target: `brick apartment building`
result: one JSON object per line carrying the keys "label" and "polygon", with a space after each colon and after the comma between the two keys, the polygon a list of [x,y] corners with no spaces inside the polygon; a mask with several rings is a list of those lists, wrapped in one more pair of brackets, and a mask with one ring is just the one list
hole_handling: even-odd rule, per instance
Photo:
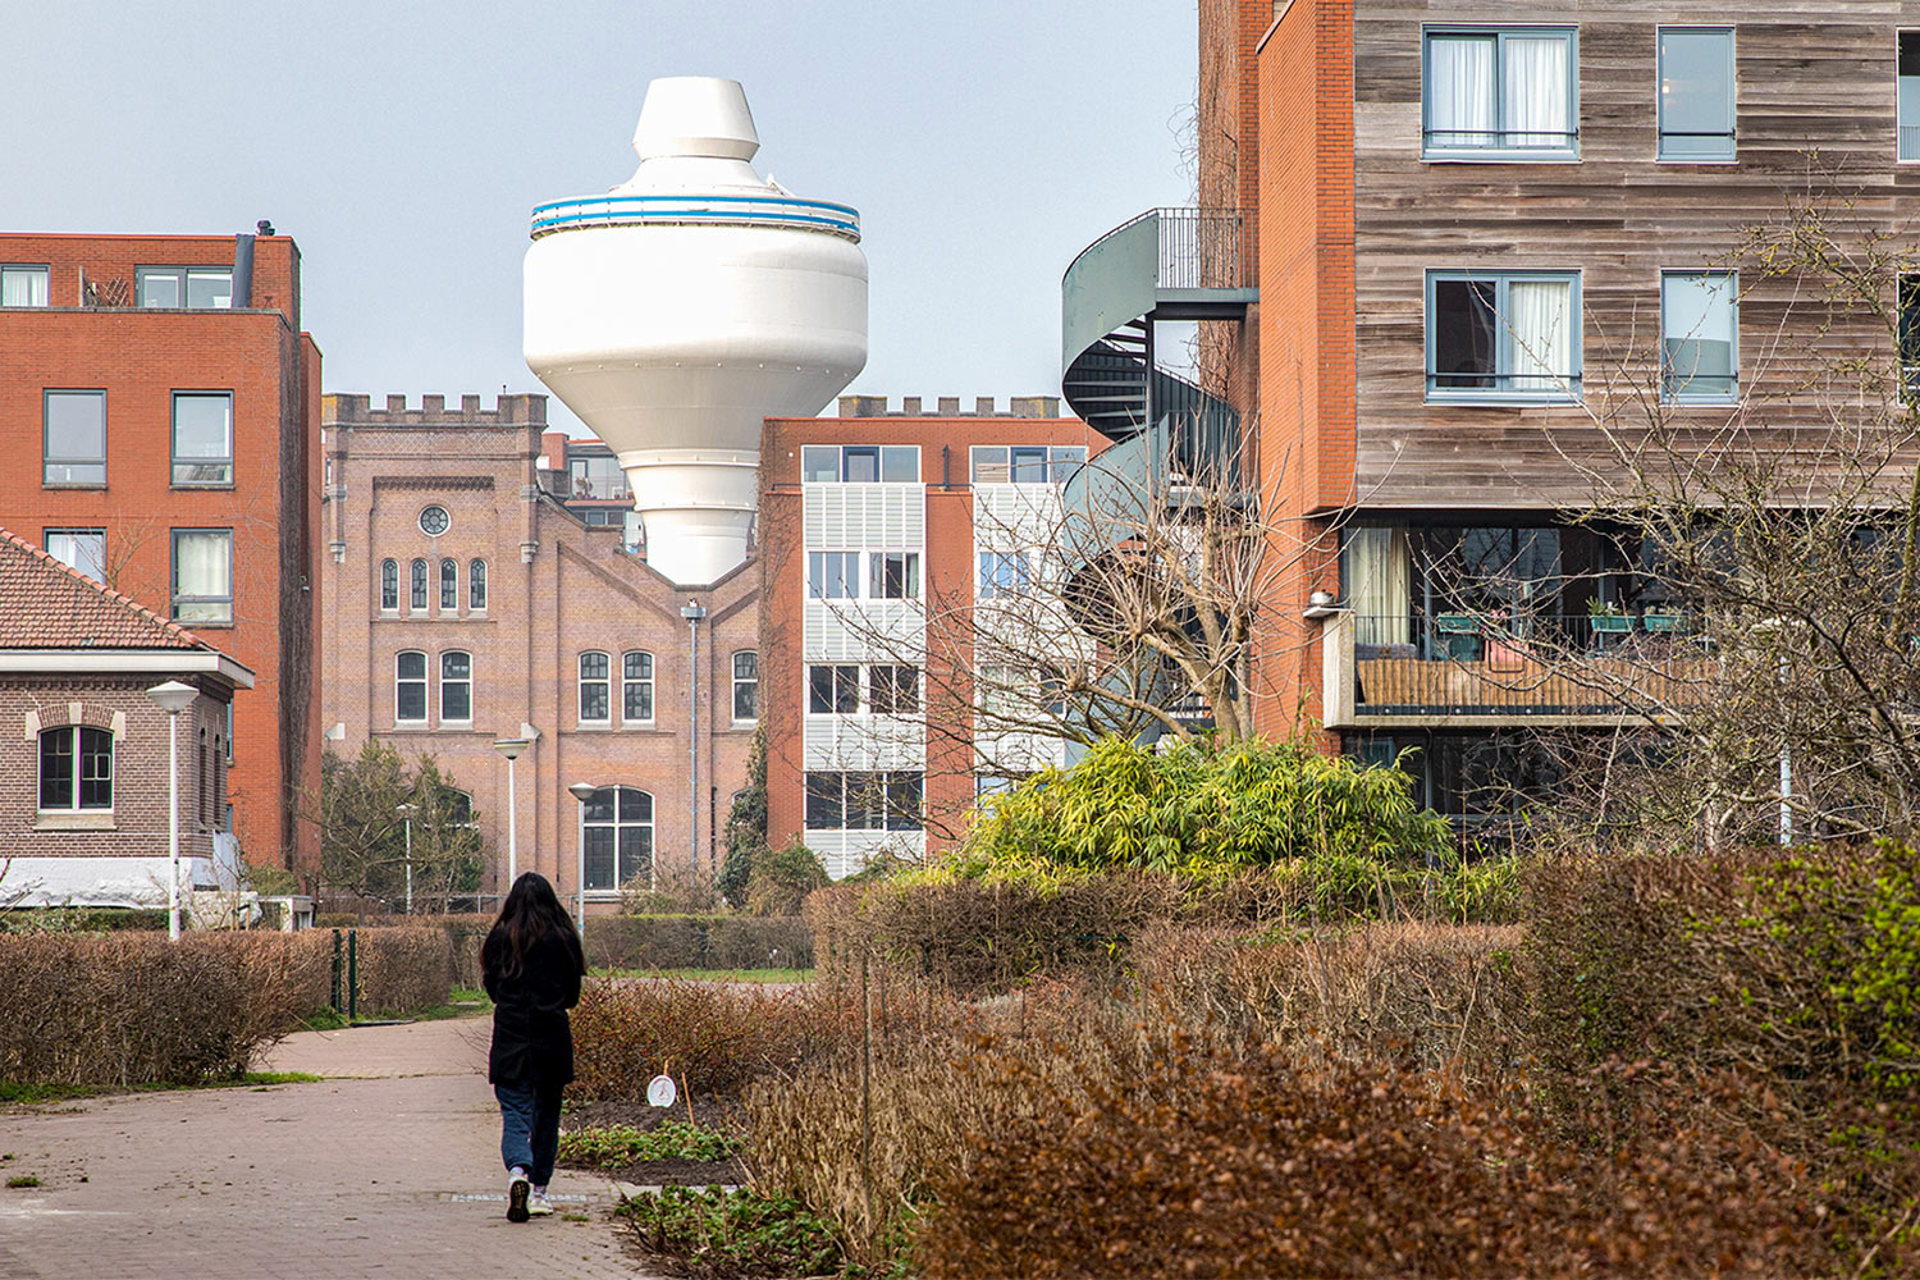
{"label": "brick apartment building", "polygon": [[[1192,395],[1246,443],[1247,485],[1288,546],[1284,576],[1264,610],[1252,677],[1263,731],[1284,732],[1303,704],[1339,749],[1388,760],[1408,746],[1421,798],[1440,811],[1476,820],[1477,796],[1527,789],[1525,728],[1607,729],[1630,721],[1617,706],[1580,701],[1581,682],[1501,677],[1522,655],[1486,640],[1488,618],[1576,653],[1602,651],[1592,612],[1645,648],[1673,627],[1653,564],[1573,518],[1616,458],[1595,423],[1640,390],[1678,440],[1703,440],[1741,420],[1743,447],[1780,456],[1827,425],[1827,405],[1808,393],[1823,362],[1893,354],[1884,328],[1796,303],[1794,279],[1734,269],[1743,229],[1785,217],[1787,194],[1828,176],[1843,208],[1827,225],[1844,243],[1903,226],[1913,209],[1906,165],[1920,156],[1920,3],[1892,4],[1813,26],[1799,5],[1398,4],[1383,0],[1204,0],[1200,7],[1199,209],[1151,211],[1089,246],[1064,280],[1066,399],[1132,454],[1180,392],[1154,367],[1152,329],[1165,320],[1199,320],[1202,356]],[[1137,457],[1139,475],[1189,468],[1211,442],[1177,430],[1171,460]],[[1920,332],[1920,284],[1902,284],[1900,332]],[[1137,391],[1137,408],[1098,400],[1119,384]]]}
{"label": "brick apartment building", "polygon": [[[494,862],[482,892],[500,893],[507,883],[509,766],[496,740],[531,740],[512,767],[520,870],[540,870],[568,897],[576,893],[583,853],[588,903],[612,904],[623,885],[645,881],[656,860],[711,869],[731,797],[741,787],[758,710],[758,572],[750,561],[712,585],[676,588],[638,555],[621,515],[632,507],[606,446],[547,431],[544,395],[502,395],[491,409],[466,395],[455,408],[431,394],[410,408],[400,395],[375,408],[363,394],[325,396],[327,607],[323,626],[328,747],[349,756],[375,737],[410,757],[431,753],[471,801]],[[598,789],[584,805],[568,791],[577,782]]]}
{"label": "brick apartment building", "polygon": [[169,865],[169,717],[146,691],[172,679],[199,691],[178,722],[178,798],[184,886],[212,885],[227,798],[226,736],[234,693],[253,684],[252,673],[189,631],[58,561],[26,540],[0,529],[0,725],[0,848],[6,856],[0,877],[0,902],[19,905],[158,905],[166,902]]}
{"label": "brick apartment building", "polygon": [[[928,630],[959,625],[985,594],[1016,598],[1031,578],[1029,548],[1017,545],[1020,521],[1006,515],[1057,502],[1058,484],[1103,443],[1080,420],[1060,417],[1053,397],[1014,397],[1005,416],[986,397],[964,414],[957,398],[941,399],[929,415],[916,397],[889,413],[886,398],[847,395],[836,419],[767,419],[761,454],[762,698],[768,749],[769,840],[777,847],[799,834],[837,879],[884,851],[911,858],[952,842],[980,791],[1008,775],[1068,761],[1068,745],[1056,739],[1004,743],[990,761],[974,739],[968,676],[923,679],[926,662],[966,664],[971,632],[945,642]],[[964,698],[960,706],[937,705],[943,696]]]}
{"label": "brick apartment building", "polygon": [[319,499],[319,349],[300,326],[300,253],[287,236],[112,236],[0,234],[0,445],[15,462],[0,471],[0,524],[45,547],[53,556],[199,634],[254,673],[256,683],[232,702],[230,819],[244,851],[256,863],[289,866],[310,877],[317,868],[317,829],[300,814],[319,783]]}

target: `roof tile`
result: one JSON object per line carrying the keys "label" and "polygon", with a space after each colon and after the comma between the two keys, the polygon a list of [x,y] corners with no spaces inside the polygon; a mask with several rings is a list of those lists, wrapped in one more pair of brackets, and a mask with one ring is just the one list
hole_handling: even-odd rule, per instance
{"label": "roof tile", "polygon": [[0,528],[0,649],[181,649],[213,651],[212,645],[126,596],[92,580],[10,532]]}

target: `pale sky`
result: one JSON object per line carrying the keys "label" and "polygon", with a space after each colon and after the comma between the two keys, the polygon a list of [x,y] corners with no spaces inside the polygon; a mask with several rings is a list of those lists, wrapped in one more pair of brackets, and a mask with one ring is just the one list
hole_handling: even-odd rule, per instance
{"label": "pale sky", "polygon": [[716,74],[743,82],[763,144],[755,165],[801,196],[849,203],[860,210],[871,281],[870,360],[848,391],[899,396],[1058,394],[1059,277],[1078,249],[1138,211],[1192,200],[1178,135],[1193,98],[1196,64],[1195,0],[1026,1],[680,0],[395,0],[102,2],[1,0],[0,227],[10,231],[234,234],[267,217],[303,251],[304,321],[324,351],[324,389],[373,395],[543,390],[520,358],[521,268],[529,209],[544,200],[602,192],[632,175],[631,134],[649,78]]}

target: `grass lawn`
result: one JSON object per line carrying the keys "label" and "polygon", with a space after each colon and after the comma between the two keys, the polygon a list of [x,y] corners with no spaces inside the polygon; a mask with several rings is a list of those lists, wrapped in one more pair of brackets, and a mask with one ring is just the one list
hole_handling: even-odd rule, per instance
{"label": "grass lawn", "polygon": [[0,1082],[0,1104],[37,1104],[119,1094],[218,1088],[248,1087],[258,1089],[293,1083],[310,1083],[322,1081],[322,1076],[300,1072],[249,1072],[235,1078],[211,1080],[187,1084],[157,1082],[118,1086],[99,1086]]}

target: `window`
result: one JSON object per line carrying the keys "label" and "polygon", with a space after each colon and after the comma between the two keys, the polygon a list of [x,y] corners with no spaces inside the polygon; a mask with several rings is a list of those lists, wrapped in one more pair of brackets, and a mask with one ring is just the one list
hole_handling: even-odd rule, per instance
{"label": "window", "polygon": [[1920,161],[1920,31],[1903,31],[1898,34],[1897,59],[1897,158],[1901,161]]}
{"label": "window", "polygon": [[651,722],[654,718],[654,662],[652,653],[636,651],[623,654],[622,675],[623,720],[628,723]]}
{"label": "window", "polygon": [[392,559],[386,559],[381,563],[380,578],[380,608],[384,611],[397,611],[399,604],[399,586],[397,562]]}
{"label": "window", "polygon": [[232,272],[230,268],[170,267],[138,267],[136,271],[137,305],[144,308],[224,309],[232,306]]}
{"label": "window", "polygon": [[809,483],[918,483],[920,479],[920,450],[918,446],[839,446],[811,445],[802,447],[802,480]]}
{"label": "window", "polygon": [[1430,28],[1426,31],[1424,79],[1424,157],[1430,159],[1577,159],[1578,113],[1576,32],[1569,28],[1512,28],[1472,30]]}
{"label": "window", "polygon": [[44,458],[43,481],[46,485],[105,486],[106,480],[106,393],[102,391],[48,391],[43,396],[44,434]]}
{"label": "window", "polygon": [[233,620],[232,563],[232,530],[196,529],[175,529],[172,534],[172,616],[174,620],[191,624],[231,624]]}
{"label": "window", "polygon": [[757,692],[758,688],[757,653],[753,651],[740,651],[732,655],[733,686],[732,719],[736,722],[757,721]]}
{"label": "window", "polygon": [[1701,162],[1728,161],[1735,159],[1735,71],[1734,34],[1732,28],[1666,27],[1659,30],[1659,155],[1660,160]]}
{"label": "window", "polygon": [[916,831],[921,829],[922,775],[919,771],[861,772],[822,771],[805,774],[805,826],[812,830],[871,830]]}
{"label": "window", "polygon": [[39,809],[43,811],[110,810],[113,806],[114,740],[111,731],[81,726],[64,726],[43,731],[39,737]]}
{"label": "window", "polygon": [[442,612],[451,613],[457,611],[459,599],[457,562],[450,558],[443,558],[440,564],[440,608]]}
{"label": "window", "polygon": [[979,557],[979,584],[976,596],[981,599],[990,599],[1013,595],[1025,595],[1030,593],[1032,584],[1030,560],[1023,552],[980,552]]}
{"label": "window", "polygon": [[1662,277],[1662,381],[1664,398],[1676,403],[1726,403],[1734,399],[1737,391],[1737,324],[1738,274],[1666,272]]}
{"label": "window", "polygon": [[402,651],[396,655],[395,676],[395,720],[404,723],[424,723],[427,718],[427,658],[425,653],[417,651]]}
{"label": "window", "polygon": [[605,455],[569,456],[570,496],[574,499],[601,500],[628,500],[632,497],[625,473],[615,456]]}
{"label": "window", "polygon": [[582,837],[585,866],[584,887],[590,891],[612,891],[637,882],[651,883],[653,840],[653,796],[644,791],[624,786],[601,788],[582,804]]}
{"label": "window", "polygon": [[48,266],[0,265],[0,307],[45,307],[49,305],[49,290],[50,270]]}
{"label": "window", "polygon": [[869,668],[869,706],[875,714],[909,714],[919,711],[919,689],[918,668],[912,665],[890,664],[875,664]]}
{"label": "window", "polygon": [[441,654],[440,716],[442,722],[469,722],[472,718],[472,662],[470,653],[460,651],[446,651]]}
{"label": "window", "polygon": [[578,720],[583,723],[607,724],[611,721],[610,680],[611,662],[607,652],[589,651],[580,654],[578,660]]}
{"label": "window", "polygon": [[487,607],[487,566],[484,560],[476,558],[469,562],[469,610],[476,612],[485,611]]}
{"label": "window", "polygon": [[50,556],[97,582],[105,582],[105,531],[101,529],[46,529],[43,546]]}
{"label": "window", "polygon": [[838,599],[845,598],[858,598],[860,594],[859,557],[858,552],[810,552],[808,557],[809,577],[809,596],[816,598]]}
{"label": "window", "polygon": [[1579,279],[1577,273],[1520,272],[1490,275],[1434,271],[1427,276],[1427,392],[1430,399],[1494,400],[1575,400],[1580,392],[1581,348],[1579,318]]}
{"label": "window", "polygon": [[416,558],[410,562],[410,586],[409,599],[410,609],[417,612],[424,611],[428,608],[428,567],[425,559]]}
{"label": "window", "polygon": [[199,830],[209,829],[209,815],[212,786],[210,767],[208,736],[206,729],[202,727],[198,734],[196,762],[196,819]]}
{"label": "window", "polygon": [[912,552],[877,552],[871,554],[870,580],[873,596],[885,599],[918,599],[920,595],[920,555]]}
{"label": "window", "polygon": [[809,712],[815,714],[851,714],[859,712],[860,667],[853,664],[813,665],[809,667]]}
{"label": "window", "polygon": [[174,392],[172,399],[172,483],[177,486],[200,485],[229,485],[233,483],[232,393]]}
{"label": "window", "polygon": [[423,508],[418,518],[418,523],[423,533],[436,538],[447,532],[451,523],[450,515],[443,506],[434,504]]}
{"label": "window", "polygon": [[1087,450],[1080,446],[1017,447],[1001,446],[973,446],[971,450],[971,479],[974,484],[1007,483],[1061,483],[1085,463]]}

